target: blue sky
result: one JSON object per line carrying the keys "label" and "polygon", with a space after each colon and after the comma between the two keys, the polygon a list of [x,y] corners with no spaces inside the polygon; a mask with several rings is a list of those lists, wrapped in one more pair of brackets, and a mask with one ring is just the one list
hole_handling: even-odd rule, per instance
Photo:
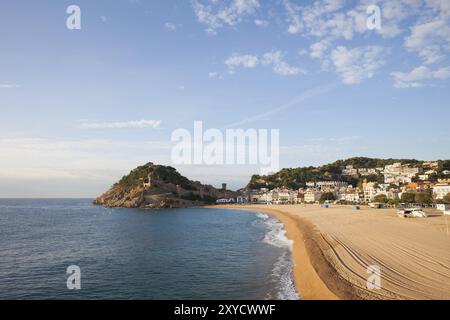
{"label": "blue sky", "polygon": [[[300,1],[289,0],[169,1],[122,0],[114,1],[15,1],[0,2],[0,197],[91,197],[100,193],[135,166],[151,161],[171,165],[171,133],[178,128],[192,129],[194,120],[202,120],[205,127],[223,129],[237,122],[239,128],[280,129],[280,158],[282,167],[318,165],[353,156],[435,159],[450,158],[450,90],[450,2],[445,0],[350,1],[338,0]],[[244,186],[254,169],[238,166],[182,166],[177,168],[189,177],[217,185],[225,181],[235,188]],[[66,29],[67,7],[73,3],[81,8],[81,30]],[[381,30],[368,30],[366,9],[371,3],[381,7]]]}

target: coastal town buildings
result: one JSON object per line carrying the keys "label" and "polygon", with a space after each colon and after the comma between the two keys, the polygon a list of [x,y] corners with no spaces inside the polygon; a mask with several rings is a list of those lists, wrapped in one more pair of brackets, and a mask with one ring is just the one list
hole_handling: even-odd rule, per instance
{"label": "coastal town buildings", "polygon": [[363,185],[364,200],[367,202],[370,202],[374,200],[375,196],[377,196],[379,192],[377,185],[375,182],[364,182]]}
{"label": "coastal town buildings", "polygon": [[349,165],[342,169],[342,175],[345,176],[357,177],[362,176],[362,177],[366,176],[375,175],[383,171],[383,168],[356,168],[355,169],[353,165]]}
{"label": "coastal town buildings", "polygon": [[267,190],[268,189],[262,189],[260,190],[259,190],[252,192],[251,197],[251,203],[264,204],[268,203],[272,203],[272,192]]}
{"label": "coastal town buildings", "polygon": [[227,204],[234,203],[235,201],[235,199],[233,198],[222,198],[215,201],[217,202],[215,203],[220,204]]}
{"label": "coastal town buildings", "polygon": [[417,167],[411,167],[408,165],[403,165],[400,163],[396,163],[391,165],[387,165],[384,169],[384,179],[385,183],[393,184],[397,184],[410,183],[414,177],[420,173],[420,169]]}
{"label": "coastal town buildings", "polygon": [[439,167],[439,162],[435,161],[431,162],[425,162],[421,165],[425,168],[427,168],[438,169]]}
{"label": "coastal town buildings", "polygon": [[[422,193],[423,195],[432,194],[434,200],[442,200],[450,191],[450,170],[443,170],[443,166],[438,162],[432,162],[405,164],[399,162],[380,167],[360,168],[350,165],[341,168],[342,179],[306,181],[300,189],[262,187],[248,192],[245,197],[236,197],[235,203],[276,204],[318,203],[323,195],[327,193],[327,198],[332,198],[337,202],[358,204],[375,202],[377,196],[383,195],[391,203],[399,203],[404,193]],[[263,178],[256,182],[263,185],[270,186]],[[348,181],[355,181],[359,182],[357,187],[352,186]],[[226,190],[226,185],[221,188]],[[230,197],[223,197],[224,200]]]}
{"label": "coastal town buildings", "polygon": [[364,199],[362,198],[359,192],[355,191],[356,192],[351,192],[343,193],[338,195],[338,200],[350,202],[359,202]]}
{"label": "coastal town buildings", "polygon": [[348,183],[347,182],[339,181],[320,181],[316,183],[316,187],[321,188],[344,188],[348,187]]}
{"label": "coastal town buildings", "polygon": [[374,168],[360,168],[362,169],[358,169],[358,172],[360,176],[364,176],[375,175],[379,172],[376,171],[378,170]]}
{"label": "coastal town buildings", "polygon": [[434,185],[433,190],[433,192],[435,199],[443,199],[446,195],[450,193],[450,184],[445,184],[441,183],[443,184],[438,184]]}
{"label": "coastal town buildings", "polygon": [[354,166],[353,165],[349,165],[345,167],[346,168],[342,170],[342,175],[347,176],[357,177],[358,175],[358,169],[354,168]]}
{"label": "coastal town buildings", "polygon": [[241,204],[245,204],[249,202],[249,201],[248,197],[244,196],[238,196],[236,199],[236,203]]}
{"label": "coastal town buildings", "polygon": [[282,204],[297,203],[298,197],[298,191],[291,190],[287,189],[275,189],[272,193],[272,203],[277,204]]}
{"label": "coastal town buildings", "polygon": [[307,203],[314,203],[320,200],[321,195],[322,197],[322,192],[313,189],[309,189],[304,195],[304,202]]}

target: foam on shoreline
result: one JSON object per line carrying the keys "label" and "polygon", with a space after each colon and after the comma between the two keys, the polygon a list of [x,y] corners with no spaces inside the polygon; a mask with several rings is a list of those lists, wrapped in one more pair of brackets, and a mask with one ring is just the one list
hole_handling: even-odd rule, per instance
{"label": "foam on shoreline", "polygon": [[282,252],[273,266],[272,273],[273,280],[276,285],[277,293],[276,299],[283,300],[295,300],[299,299],[299,294],[297,293],[292,274],[293,270],[292,251],[293,241],[287,238],[286,231],[282,222],[275,218],[263,213],[256,213],[257,217],[263,220],[267,229],[266,235],[263,240],[266,244],[279,248]]}
{"label": "foam on shoreline", "polygon": [[333,285],[336,281],[334,274],[318,248],[311,245],[310,237],[314,229],[308,222],[292,217],[291,215],[268,206],[261,206],[239,205],[231,206],[223,205],[221,206],[211,206],[211,208],[222,208],[234,210],[242,210],[251,212],[257,214],[261,217],[269,217],[277,219],[284,227],[285,235],[292,243],[292,248],[290,254],[292,266],[291,269],[291,277],[295,285],[296,292],[299,292],[302,300],[339,300],[339,297],[331,290],[320,276],[314,266],[318,267],[322,275],[328,272],[326,279],[328,284]]}

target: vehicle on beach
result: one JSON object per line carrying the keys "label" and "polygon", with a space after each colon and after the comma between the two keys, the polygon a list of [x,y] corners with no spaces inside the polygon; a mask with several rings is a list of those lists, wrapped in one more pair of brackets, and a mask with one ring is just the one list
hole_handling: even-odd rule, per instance
{"label": "vehicle on beach", "polygon": [[409,208],[407,209],[401,209],[397,211],[397,215],[400,217],[405,218],[425,218],[429,215],[420,208]]}

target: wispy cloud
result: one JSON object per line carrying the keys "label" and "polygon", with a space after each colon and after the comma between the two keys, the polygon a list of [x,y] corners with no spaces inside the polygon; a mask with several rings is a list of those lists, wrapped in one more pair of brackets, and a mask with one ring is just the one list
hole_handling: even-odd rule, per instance
{"label": "wispy cloud", "polygon": [[254,24],[258,27],[266,27],[268,25],[268,21],[259,19],[255,19],[254,22]]}
{"label": "wispy cloud", "polygon": [[280,75],[285,76],[301,74],[305,74],[307,72],[305,70],[299,67],[293,66],[284,61],[284,54],[280,51],[273,51],[262,54],[261,58],[256,55],[246,54],[241,55],[236,53],[232,54],[229,58],[225,60],[225,64],[228,68],[229,73],[234,73],[236,68],[241,67],[247,69],[252,69],[260,65],[267,66],[271,66],[274,73]]}
{"label": "wispy cloud", "polygon": [[[311,1],[281,0],[269,6],[258,0],[192,0],[192,6],[199,22],[207,27],[209,33],[216,34],[219,28],[230,26],[235,27],[248,19],[255,27],[262,27],[275,22],[270,19],[276,19],[276,24],[283,26],[285,34],[302,37],[308,42],[310,57],[322,63],[322,71],[334,71],[345,84],[358,84],[373,77],[383,65],[389,66],[387,56],[382,54],[390,52],[391,47],[386,46],[388,39],[397,39],[404,54],[413,54],[422,59],[422,65],[429,65],[447,62],[450,49],[450,6],[448,0],[317,0]],[[226,62],[229,72],[233,73],[237,68],[251,69],[264,64],[263,53],[248,55],[233,55]],[[287,65],[284,61],[273,62],[273,70],[275,74],[288,75],[304,73],[302,68]],[[366,9],[373,5],[379,6],[381,17],[381,28],[373,29],[367,27],[367,21],[370,16]],[[358,43],[358,47],[350,48],[349,41]],[[353,64],[352,58],[357,59]]]}
{"label": "wispy cloud", "polygon": [[80,125],[81,128],[92,129],[113,129],[136,128],[157,128],[161,124],[161,120],[133,120],[135,121],[115,122],[98,122],[86,121],[82,121]]}
{"label": "wispy cloud", "polygon": [[423,60],[425,64],[430,64],[442,61],[450,51],[450,26],[447,20],[441,19],[416,25],[411,28],[411,34],[405,40],[405,46],[409,51],[416,52]]}
{"label": "wispy cloud", "polygon": [[375,73],[385,62],[383,59],[384,49],[378,46],[371,46],[348,49],[344,46],[339,46],[331,52],[331,59],[335,67],[336,72],[340,75],[345,84],[356,84],[360,83],[365,79],[369,79],[373,77]]}
{"label": "wispy cloud", "polygon": [[[321,61],[324,70],[330,71],[329,66],[334,64],[336,72],[346,84],[357,84],[366,79],[370,79],[384,62],[375,57],[388,49],[380,46],[359,46],[361,48],[347,49],[344,41],[353,41],[356,36],[375,33],[384,38],[394,38],[404,35],[404,41],[403,47],[408,52],[416,53],[423,60],[423,64],[428,65],[444,61],[450,51],[450,6],[448,0],[360,0],[351,5],[346,0],[316,0],[305,4],[291,0],[282,0],[284,9],[287,32],[294,35],[298,35],[313,41],[310,47],[310,56]],[[381,9],[382,28],[370,31],[366,24],[368,16],[366,11],[369,5],[378,5]],[[407,87],[419,86],[417,82]],[[340,46],[335,46],[338,41]]]}
{"label": "wispy cloud", "polygon": [[0,89],[11,89],[18,88],[19,86],[15,84],[14,84],[2,83],[4,84],[0,84]]}
{"label": "wispy cloud", "polygon": [[169,31],[175,31],[177,30],[177,26],[174,24],[170,22],[166,22],[164,25],[165,29]]}
{"label": "wispy cloud", "polygon": [[207,26],[206,32],[210,34],[216,34],[218,29],[224,26],[224,25],[233,26],[241,22],[244,17],[252,14],[260,7],[259,0],[242,0],[220,1],[207,1],[193,0],[192,3],[193,8],[199,22]]}
{"label": "wispy cloud", "polygon": [[259,59],[257,56],[253,55],[246,54],[244,55],[240,55],[235,53],[225,60],[225,64],[229,69],[230,72],[233,72],[236,67],[251,68],[255,68],[259,63]]}
{"label": "wispy cloud", "polygon": [[433,80],[442,80],[450,78],[450,67],[445,67],[434,70],[431,69],[426,66],[421,66],[416,68],[409,72],[404,73],[402,72],[393,72],[391,75],[395,82],[395,87],[400,88],[413,88],[422,87],[427,85],[426,81]]}
{"label": "wispy cloud", "polygon": [[326,51],[331,45],[330,41],[327,39],[323,39],[310,45],[310,56],[315,59],[323,59]]}
{"label": "wispy cloud", "polygon": [[279,75],[285,76],[290,75],[305,74],[306,72],[305,70],[299,67],[292,66],[283,60],[283,54],[279,51],[273,51],[264,54],[263,57],[262,63],[266,65],[271,65],[273,72]]}

